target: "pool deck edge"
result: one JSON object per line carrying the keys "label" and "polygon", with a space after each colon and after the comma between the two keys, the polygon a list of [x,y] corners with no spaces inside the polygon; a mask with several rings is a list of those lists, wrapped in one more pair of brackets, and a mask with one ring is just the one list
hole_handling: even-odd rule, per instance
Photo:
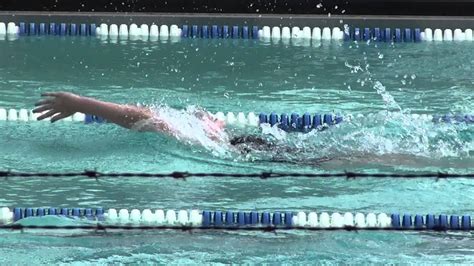
{"label": "pool deck edge", "polygon": [[86,23],[129,24],[133,23],[140,24],[175,24],[179,25],[186,24],[195,24],[200,25],[204,24],[274,26],[325,27],[342,27],[345,23],[351,26],[364,27],[408,27],[452,29],[459,28],[474,28],[474,17],[425,16],[381,16],[367,15],[369,16],[335,15],[330,16],[324,15],[298,15],[276,14],[225,14],[203,13],[121,13],[99,12],[32,12],[0,11],[0,22],[45,22]]}

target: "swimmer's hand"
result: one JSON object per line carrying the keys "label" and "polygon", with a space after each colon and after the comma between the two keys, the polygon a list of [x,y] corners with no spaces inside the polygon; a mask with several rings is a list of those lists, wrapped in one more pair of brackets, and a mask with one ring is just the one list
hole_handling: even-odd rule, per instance
{"label": "swimmer's hand", "polygon": [[[126,128],[132,128],[136,122],[152,118],[154,114],[147,108],[142,108],[140,107],[103,101],[66,92],[53,92],[49,93],[42,93],[43,99],[36,103],[37,108],[32,111],[35,113],[42,113],[38,118],[38,120],[42,120],[51,117],[51,123],[72,115],[77,112],[98,116],[103,118],[109,122],[119,125]],[[157,131],[165,131],[168,129],[161,123],[156,123],[154,130]]]}
{"label": "swimmer's hand", "polygon": [[70,116],[79,111],[79,108],[81,97],[72,93],[62,92],[56,92],[54,93],[44,93],[40,96],[45,97],[39,101],[34,105],[38,107],[33,110],[33,113],[42,113],[38,118],[38,120],[43,120],[50,117],[52,123]]}

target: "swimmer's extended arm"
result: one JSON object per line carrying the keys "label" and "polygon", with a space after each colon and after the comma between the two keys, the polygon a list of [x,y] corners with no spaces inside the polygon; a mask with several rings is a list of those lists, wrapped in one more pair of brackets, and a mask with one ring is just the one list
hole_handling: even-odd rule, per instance
{"label": "swimmer's extended arm", "polygon": [[110,122],[114,123],[126,128],[130,128],[138,121],[148,119],[153,116],[152,112],[148,109],[130,105],[124,105],[102,101],[65,92],[57,92],[53,93],[43,93],[42,95],[44,98],[35,104],[38,107],[33,110],[34,113],[43,113],[38,118],[38,120],[42,120],[51,117],[51,123],[72,115],[77,112],[99,116]]}
{"label": "swimmer's extended arm", "polygon": [[[34,113],[41,113],[37,120],[42,120],[50,117],[52,122],[68,117],[77,112],[98,116],[108,121],[129,129],[133,127],[137,122],[150,119],[152,121],[145,121],[145,125],[139,126],[138,130],[143,131],[163,132],[175,136],[179,136],[178,132],[164,120],[156,117],[155,113],[149,109],[131,105],[125,105],[102,101],[65,92],[56,92],[54,93],[47,93],[41,94],[44,98],[35,104],[38,107],[33,110]],[[226,140],[224,132],[225,122],[216,119],[206,112],[195,112],[196,117],[203,123],[202,126],[208,137],[214,140]]]}

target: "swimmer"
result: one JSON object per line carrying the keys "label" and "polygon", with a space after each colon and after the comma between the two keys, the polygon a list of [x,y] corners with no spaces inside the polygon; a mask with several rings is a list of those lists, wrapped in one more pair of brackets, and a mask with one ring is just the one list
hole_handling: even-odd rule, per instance
{"label": "swimmer", "polygon": [[[364,151],[358,153],[354,152],[348,155],[343,154],[335,156],[325,155],[318,157],[311,156],[312,150],[305,151],[304,147],[293,147],[261,136],[251,135],[235,136],[229,137],[230,132],[225,130],[225,122],[215,118],[208,112],[198,109],[193,112],[189,119],[194,119],[193,123],[199,121],[201,124],[200,128],[212,140],[216,147],[221,147],[225,145],[241,155],[259,154],[257,160],[274,163],[280,163],[321,167],[323,162],[325,167],[332,167],[332,169],[340,169],[348,166],[361,167],[369,163],[388,166],[399,165],[401,161],[405,165],[427,165],[426,158],[407,154],[384,154],[383,156]],[[70,116],[77,112],[99,116],[110,122],[132,130],[160,132],[182,139],[193,132],[181,132],[169,121],[160,117],[160,112],[149,108],[101,101],[67,92],[42,93],[43,98],[36,103],[36,107],[32,112],[41,114],[37,120],[43,120],[50,117],[52,123]],[[180,114],[177,110],[171,109],[175,114]],[[447,160],[436,162],[436,166]]]}
{"label": "swimmer", "polygon": [[[81,96],[67,92],[51,92],[42,94],[42,99],[38,101],[35,105],[34,113],[41,113],[37,120],[42,120],[49,118],[52,123],[71,116],[76,112],[98,116],[110,122],[125,128],[140,131],[147,131],[163,133],[173,136],[180,139],[186,138],[182,133],[166,120],[161,118],[159,112],[155,111],[150,108],[102,101],[95,99]],[[232,150],[245,156],[254,153],[260,153],[261,157],[259,161],[269,161],[275,163],[303,164],[307,165],[320,166],[321,163],[335,159],[325,156],[317,158],[304,158],[304,160],[286,157],[287,154],[298,154],[302,151],[295,147],[290,147],[286,145],[279,145],[275,142],[260,136],[253,135],[229,136],[225,129],[225,122],[214,117],[209,112],[199,109],[193,112],[194,117],[199,121],[206,135],[218,145],[229,145]]]}
{"label": "swimmer", "polygon": [[[102,101],[95,99],[66,92],[51,92],[42,94],[42,99],[35,104],[34,113],[41,113],[37,120],[42,120],[49,118],[52,123],[70,116],[77,112],[98,116],[103,118],[107,121],[128,129],[133,129],[141,131],[149,131],[165,133],[176,137],[180,137],[177,132],[170,123],[160,118],[158,114],[149,108]],[[209,113],[203,110],[196,110],[193,115],[202,123],[202,126],[207,136],[214,141],[229,144],[234,147],[240,152],[245,154],[255,150],[267,150],[272,149],[275,145],[261,137],[248,135],[229,138],[225,130],[225,122],[214,117]]]}

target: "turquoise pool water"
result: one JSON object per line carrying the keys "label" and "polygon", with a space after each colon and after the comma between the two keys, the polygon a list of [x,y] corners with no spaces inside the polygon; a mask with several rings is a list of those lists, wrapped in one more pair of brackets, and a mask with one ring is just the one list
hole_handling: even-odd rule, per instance
{"label": "turquoise pool water", "polygon": [[[474,113],[472,43],[381,44],[377,43],[323,43],[319,45],[272,43],[248,40],[185,40],[178,42],[105,42],[91,38],[21,38],[15,41],[0,41],[0,108],[31,108],[41,92],[62,90],[122,103],[140,103],[148,105],[165,105],[180,109],[197,105],[213,112],[330,112],[334,111],[352,119],[328,130],[306,134],[291,134],[278,141],[282,145],[297,148],[297,152],[283,155],[277,152],[252,153],[249,159],[233,153],[217,153],[208,148],[179,141],[159,134],[134,132],[111,125],[100,125],[0,122],[0,168],[22,171],[62,171],[92,169],[103,171],[166,172],[177,171],[234,172],[287,171],[324,172],[328,171],[403,172],[446,171],[456,173],[474,172],[474,126],[463,124],[435,124],[413,118],[418,114]],[[473,182],[469,180],[420,180],[362,179],[356,180],[287,178],[272,180],[192,178],[186,181],[140,179],[136,178],[91,180],[80,178],[42,179],[4,179],[0,188],[0,206],[17,207],[70,207],[206,209],[226,209],[359,212],[473,214]],[[379,232],[236,233],[222,232],[130,232],[105,234],[86,232],[15,232],[1,231],[0,262],[30,263],[33,258],[43,263],[105,264],[143,262],[171,263],[313,263],[318,260],[323,262],[388,263],[453,262],[468,263],[474,260],[472,234]],[[330,156],[331,161],[315,164],[315,159]],[[276,156],[292,162],[271,162]],[[230,129],[231,134],[240,134],[246,130]]]}

